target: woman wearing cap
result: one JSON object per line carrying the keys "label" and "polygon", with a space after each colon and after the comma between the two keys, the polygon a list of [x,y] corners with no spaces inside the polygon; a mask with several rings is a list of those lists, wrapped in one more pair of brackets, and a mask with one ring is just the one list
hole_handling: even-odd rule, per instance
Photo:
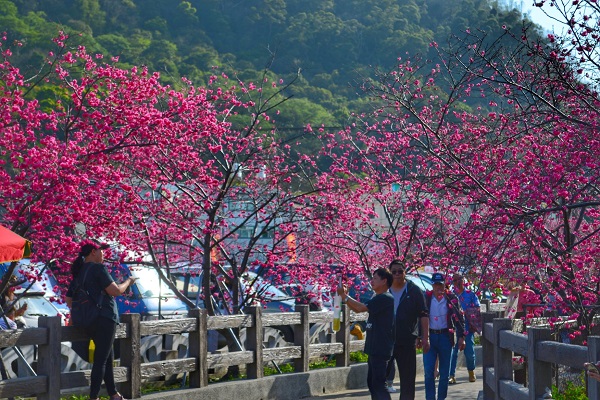
{"label": "woman wearing cap", "polygon": [[92,298],[101,298],[101,308],[99,314],[91,325],[86,331],[95,344],[94,360],[90,380],[90,400],[97,400],[103,379],[111,400],[125,400],[118,392],[115,385],[113,371],[113,346],[117,325],[119,321],[116,303],[114,297],[123,294],[129,286],[135,282],[135,278],[131,277],[119,284],[115,283],[107,269],[103,264],[104,258],[103,250],[109,246],[92,241],[86,241],[81,244],[81,248],[77,257],[73,262],[71,268],[72,280],[66,295],[66,303],[71,309],[75,280],[79,274],[88,272],[84,275],[87,289]]}
{"label": "woman wearing cap", "polygon": [[438,272],[432,274],[433,291],[426,293],[425,297],[429,312],[429,329],[430,351],[423,356],[425,383],[426,400],[436,400],[434,371],[436,360],[439,356],[439,367],[440,379],[438,389],[437,400],[445,400],[447,397],[451,356],[455,335],[458,342],[458,348],[461,352],[465,348],[464,337],[464,315],[458,299],[455,294],[445,288],[445,276]]}

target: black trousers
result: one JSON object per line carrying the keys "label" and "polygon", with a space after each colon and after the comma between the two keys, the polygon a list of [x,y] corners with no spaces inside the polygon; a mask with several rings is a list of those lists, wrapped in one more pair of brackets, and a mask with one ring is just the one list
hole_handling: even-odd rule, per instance
{"label": "black trousers", "polygon": [[386,383],[386,370],[389,359],[385,357],[368,356],[368,370],[367,383],[372,400],[391,400],[390,394],[387,390],[385,383]]}
{"label": "black trousers", "polygon": [[416,364],[416,352],[415,339],[406,341],[401,343],[395,342],[393,357],[388,364],[388,374],[390,371],[390,366],[395,361],[397,366],[400,383],[400,400],[414,400],[415,396]]}
{"label": "black trousers", "polygon": [[90,399],[97,399],[103,379],[106,386],[106,390],[110,396],[117,394],[114,378],[113,367],[114,356],[113,355],[113,344],[115,336],[117,323],[109,319],[99,316],[90,327],[87,331],[95,345],[94,360],[91,372],[90,381]]}

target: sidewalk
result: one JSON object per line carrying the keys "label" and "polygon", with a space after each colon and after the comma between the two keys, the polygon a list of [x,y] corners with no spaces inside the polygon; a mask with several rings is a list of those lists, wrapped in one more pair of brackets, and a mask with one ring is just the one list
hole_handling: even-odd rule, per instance
{"label": "sidewalk", "polygon": [[[456,376],[457,384],[449,385],[447,400],[477,400],[479,392],[483,390],[482,372],[481,367],[477,367],[475,371],[477,377],[477,381],[473,383],[469,382],[467,370],[464,368],[457,369],[457,374]],[[308,400],[330,400],[337,399],[368,400],[372,399],[367,389],[352,390],[319,396],[304,398]],[[416,382],[416,395],[415,400],[425,400],[425,396],[424,381],[422,373],[417,373]],[[392,400],[399,399],[399,382],[395,381],[394,386],[398,391],[391,394]]]}

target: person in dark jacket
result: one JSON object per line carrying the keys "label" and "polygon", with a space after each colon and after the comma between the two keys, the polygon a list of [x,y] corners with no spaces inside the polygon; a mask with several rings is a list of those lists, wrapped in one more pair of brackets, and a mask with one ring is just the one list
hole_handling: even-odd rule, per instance
{"label": "person in dark jacket", "polygon": [[364,304],[349,297],[347,287],[338,288],[338,293],[342,298],[342,302],[355,312],[368,312],[369,316],[367,321],[365,347],[364,351],[368,356],[368,372],[367,381],[372,400],[392,400],[385,385],[387,363],[392,354],[394,339],[393,310],[394,302],[392,295],[388,292],[393,280],[391,273],[386,268],[379,268],[373,274],[371,281],[371,286],[375,294],[371,299]]}
{"label": "person in dark jacket", "polygon": [[437,400],[445,400],[447,396],[451,356],[454,344],[455,334],[458,341],[458,347],[460,351],[464,350],[464,315],[459,301],[455,294],[445,288],[445,276],[440,273],[432,273],[433,291],[427,293],[425,297],[429,311],[429,325],[430,351],[423,356],[425,380],[425,400],[436,400],[435,385],[435,367],[436,361],[439,357],[439,380]]}
{"label": "person in dark jacket", "polygon": [[394,298],[395,341],[393,354],[393,358],[389,363],[389,370],[396,361],[400,382],[400,400],[414,400],[415,396],[416,362],[416,347],[422,347],[423,353],[427,353],[429,349],[429,324],[428,311],[423,293],[419,287],[405,278],[407,269],[404,261],[396,259],[390,263],[389,268],[393,276],[393,283],[389,291]]}
{"label": "person in dark jacket", "polygon": [[86,332],[95,343],[94,359],[90,379],[90,400],[100,399],[98,396],[103,379],[111,400],[125,400],[116,388],[113,371],[113,346],[117,325],[119,321],[117,307],[114,297],[123,294],[129,286],[133,284],[136,278],[131,277],[119,284],[115,283],[103,262],[105,257],[103,252],[109,246],[93,241],[86,241],[82,243],[78,256],[71,265],[72,280],[66,295],[66,304],[72,309],[75,280],[78,276],[88,271],[84,282],[86,290],[90,293],[91,298],[101,298],[101,307],[100,312],[90,327],[86,328]]}

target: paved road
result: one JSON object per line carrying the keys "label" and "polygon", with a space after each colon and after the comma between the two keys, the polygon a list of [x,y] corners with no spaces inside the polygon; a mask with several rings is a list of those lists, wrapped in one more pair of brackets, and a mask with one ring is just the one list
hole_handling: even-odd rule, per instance
{"label": "paved road", "polygon": [[[476,400],[483,387],[482,380],[482,372],[480,367],[476,368],[477,381],[473,383],[468,381],[468,377],[467,370],[463,368],[457,370],[457,377],[456,375],[457,384],[453,385],[449,385],[448,395],[447,400]],[[364,400],[370,400],[371,398],[367,389],[353,390],[319,396],[315,397],[305,398],[305,400],[326,400],[341,399]],[[417,373],[416,389],[417,391],[415,400],[425,400],[425,393],[423,375]],[[391,394],[392,400],[399,399],[399,391]],[[400,385],[397,380],[393,386],[398,390]]]}

